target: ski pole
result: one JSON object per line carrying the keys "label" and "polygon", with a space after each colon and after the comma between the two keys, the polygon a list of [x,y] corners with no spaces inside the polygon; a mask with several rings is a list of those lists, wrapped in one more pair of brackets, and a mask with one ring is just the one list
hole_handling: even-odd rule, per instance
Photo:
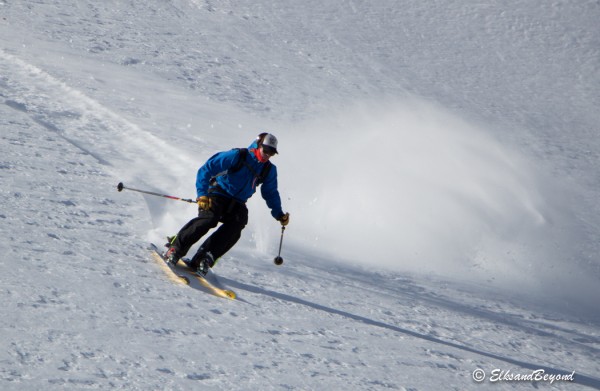
{"label": "ski pole", "polygon": [[282,228],[280,240],[278,256],[274,258],[274,263],[279,266],[283,264],[283,258],[279,255],[281,254],[282,244],[284,232],[286,227],[284,226],[282,226]]}
{"label": "ski pole", "polygon": [[186,199],[168,195],[161,194],[153,192],[142,190],[127,187],[126,188],[122,182],[120,182],[117,187],[117,188],[120,193],[123,189],[142,193],[156,196],[163,197],[175,200],[178,200],[190,203],[194,203],[197,201],[190,199]]}

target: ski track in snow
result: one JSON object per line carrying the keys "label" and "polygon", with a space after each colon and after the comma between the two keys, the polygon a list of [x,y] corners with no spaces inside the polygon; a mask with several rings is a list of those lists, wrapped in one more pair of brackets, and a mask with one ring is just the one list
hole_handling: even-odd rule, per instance
{"label": "ski track in snow", "polygon": [[[18,75],[19,84],[14,85],[11,79],[7,83],[8,90],[12,92],[6,95],[6,103],[9,107],[27,114],[37,123],[60,137],[85,153],[93,157],[102,165],[116,167],[127,165],[130,170],[135,161],[131,157],[152,155],[155,167],[164,167],[194,163],[182,157],[178,150],[159,139],[149,132],[145,131],[79,91],[68,86],[37,67],[1,51],[3,74]],[[106,161],[102,156],[112,156],[113,162]],[[12,94],[19,100],[11,100]],[[148,168],[148,162],[144,162],[144,168]]]}
{"label": "ski track in snow", "polygon": [[[578,384],[600,389],[599,368],[600,342],[597,326],[531,308],[508,299],[488,296],[476,287],[455,285],[403,275],[373,273],[288,251],[284,268],[277,268],[254,253],[249,256],[241,248],[233,251],[220,271],[221,281],[236,291],[242,300],[229,302],[169,283],[149,259],[142,236],[152,224],[147,205],[138,194],[115,192],[116,181],[129,179],[143,182],[143,172],[158,171],[175,184],[185,175],[167,167],[197,163],[164,140],[34,65],[0,49],[0,170],[2,206],[0,217],[4,238],[0,243],[3,306],[0,315],[3,336],[0,345],[0,389],[5,390],[71,389],[245,389],[249,390],[314,389],[445,389],[486,388],[470,380],[474,368],[503,368],[516,372],[541,368],[566,374],[575,369]],[[521,383],[501,383],[489,387],[498,390],[521,388]],[[557,382],[551,389],[575,390],[579,385]],[[151,155],[152,160],[134,158]]]}

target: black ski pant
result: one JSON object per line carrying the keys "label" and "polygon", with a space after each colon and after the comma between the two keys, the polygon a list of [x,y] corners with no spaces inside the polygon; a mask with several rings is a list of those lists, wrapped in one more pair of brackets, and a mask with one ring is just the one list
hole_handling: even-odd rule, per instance
{"label": "black ski pant", "polygon": [[176,253],[178,257],[183,257],[195,243],[201,239],[209,230],[217,226],[219,222],[222,223],[217,230],[208,237],[201,246],[192,260],[201,256],[205,253],[210,252],[215,260],[221,257],[235,245],[241,236],[241,232],[248,222],[248,211],[245,204],[226,197],[215,195],[211,195],[211,208],[207,211],[199,209],[198,217],[191,220],[181,228],[172,246],[176,248]]}

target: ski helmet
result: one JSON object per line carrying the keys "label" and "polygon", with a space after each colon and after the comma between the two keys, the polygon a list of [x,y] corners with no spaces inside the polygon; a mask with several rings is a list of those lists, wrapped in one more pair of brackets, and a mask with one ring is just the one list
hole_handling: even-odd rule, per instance
{"label": "ski helmet", "polygon": [[258,137],[258,141],[257,143],[259,147],[262,146],[266,146],[272,148],[277,155],[278,151],[277,150],[278,142],[277,138],[273,135],[269,133],[261,133]]}

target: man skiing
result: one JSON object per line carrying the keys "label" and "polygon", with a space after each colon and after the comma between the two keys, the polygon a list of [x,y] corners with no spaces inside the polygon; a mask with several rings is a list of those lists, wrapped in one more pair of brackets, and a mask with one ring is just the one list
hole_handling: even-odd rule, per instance
{"label": "man skiing", "polygon": [[185,263],[200,275],[205,276],[219,258],[232,248],[241,236],[241,232],[248,222],[248,210],[245,202],[255,193],[257,186],[261,185],[261,194],[271,211],[272,216],[285,227],[289,222],[289,213],[283,213],[277,185],[277,171],[275,166],[270,162],[270,158],[278,153],[277,148],[278,140],[273,134],[261,133],[248,148],[237,149],[216,153],[199,169],[196,181],[198,210],[198,216],[188,222],[170,242],[168,251],[165,255],[168,262],[174,265],[188,252],[191,247],[211,229],[222,223],[218,229],[207,238],[192,258]]}

